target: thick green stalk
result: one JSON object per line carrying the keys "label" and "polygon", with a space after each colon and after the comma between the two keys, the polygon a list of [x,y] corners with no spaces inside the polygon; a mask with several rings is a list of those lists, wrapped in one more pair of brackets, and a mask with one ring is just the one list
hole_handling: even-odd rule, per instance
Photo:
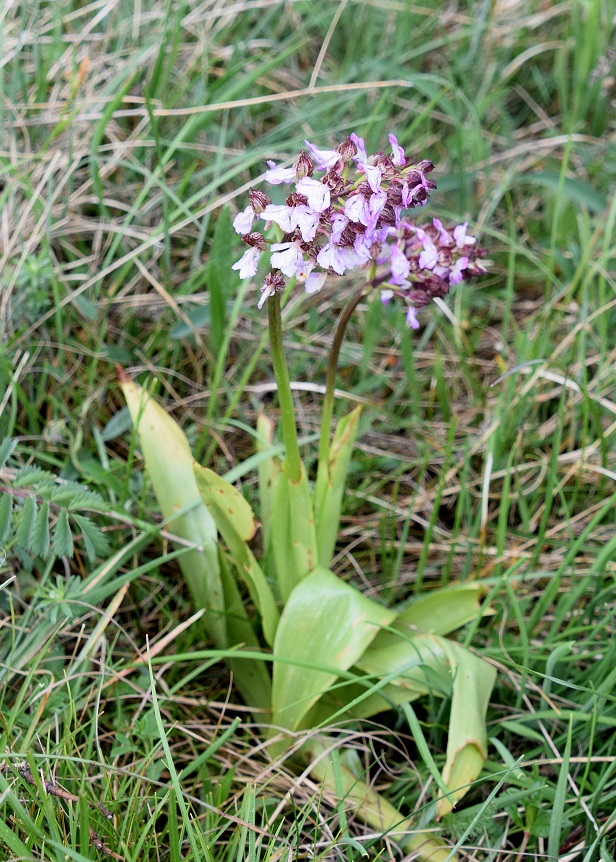
{"label": "thick green stalk", "polygon": [[338,367],[338,359],[346,328],[353,312],[356,308],[364,293],[363,285],[343,311],[339,317],[334,336],[328,362],[326,380],[326,389],[323,403],[319,445],[318,470],[318,476],[324,471],[327,476],[331,431],[331,424],[334,410],[335,398],[335,386]]}
{"label": "thick green stalk", "polygon": [[268,309],[270,340],[274,371],[277,384],[279,402],[281,413],[281,421],[283,437],[286,452],[285,457],[285,469],[288,479],[294,483],[299,483],[301,476],[301,460],[299,451],[293,399],[284,349],[281,312],[279,295],[275,293],[267,301]]}

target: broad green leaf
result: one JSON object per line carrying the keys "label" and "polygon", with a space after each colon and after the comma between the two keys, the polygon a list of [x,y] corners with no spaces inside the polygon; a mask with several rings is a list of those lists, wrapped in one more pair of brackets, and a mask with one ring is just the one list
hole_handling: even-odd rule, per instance
{"label": "broad green leaf", "polygon": [[210,327],[211,321],[210,303],[193,307],[183,307],[185,317],[174,324],[170,331],[170,337],[173,339],[183,339],[194,334],[195,330],[205,327]]}
{"label": "broad green leaf", "polygon": [[[482,600],[486,593],[485,587],[479,583],[470,583],[437,590],[415,599],[406,609],[400,611],[394,628],[399,624],[414,627],[423,632],[441,635],[445,635],[476,619],[481,611]],[[492,609],[484,609],[483,614],[493,614]]]}
{"label": "broad green leaf", "polygon": [[224,532],[218,521],[228,522],[227,530],[231,529],[244,542],[250,541],[255,534],[257,523],[250,504],[235,487],[220,477],[213,471],[195,463],[194,467],[197,484],[200,494],[218,525],[218,530]]}
{"label": "broad green leaf", "polygon": [[319,567],[301,581],[291,593],[280,619],[274,645],[275,660],[273,678],[273,724],[294,730],[302,727],[302,721],[316,701],[335,682],[341,671],[346,671],[355,664],[382,627],[391,623],[396,614],[373,601],[323,567]]}
{"label": "broad green leaf", "polygon": [[556,170],[546,170],[519,174],[516,178],[517,183],[530,185],[534,188],[541,186],[555,191],[569,199],[577,205],[584,204],[591,212],[600,213],[607,209],[609,202],[607,198],[588,183],[580,179],[568,177],[562,178],[560,171]]}
{"label": "broad green leaf", "polygon": [[[268,643],[272,646],[279,618],[279,613],[272,590],[260,566],[246,543],[244,536],[251,537],[255,520],[249,505],[234,488],[218,477],[213,481],[213,473],[195,462],[193,466],[196,485],[221,534],[231,553],[235,567],[248,587],[252,599],[262,618],[263,632]],[[229,487],[235,492],[235,497],[228,492]],[[221,483],[226,487],[221,494]],[[245,507],[241,506],[238,498],[243,501]]]}
{"label": "broad green leaf", "polygon": [[370,646],[358,660],[357,665],[359,669],[375,678],[387,678],[392,684],[419,694],[430,692],[446,698],[451,692],[451,678],[449,674],[448,655],[444,647],[444,639],[437,636],[414,632],[410,630],[403,631],[396,619],[390,630],[380,631]]}
{"label": "broad green leaf", "polygon": [[275,485],[272,503],[271,545],[274,558],[279,590],[282,600],[286,602],[294,588],[315,568],[318,559],[314,519],[311,494],[305,470],[302,463],[300,480],[296,483],[289,480],[282,468]]}
{"label": "broad green leaf", "polygon": [[77,293],[74,298],[75,304],[85,319],[89,321],[93,321],[97,319],[99,312],[98,306],[91,302],[86,295]]}
{"label": "broad green leaf", "polygon": [[356,663],[358,668],[375,678],[386,678],[391,684],[411,693],[413,698],[423,691],[446,697],[450,691],[452,696],[446,760],[442,775],[445,783],[456,794],[438,799],[438,816],[446,814],[467,791],[467,785],[479,776],[487,755],[487,739],[485,718],[489,697],[494,684],[496,673],[493,667],[453,641],[434,635],[403,631],[403,625],[397,619],[390,630],[380,632]]}
{"label": "broad green leaf", "polygon": [[451,796],[440,798],[437,805],[437,814],[439,818],[447,814],[469,789],[467,785],[479,776],[487,756],[487,734],[485,722],[488,703],[496,678],[496,671],[493,666],[477,657],[455,642],[443,639],[445,648],[448,654],[453,682],[453,690],[445,765],[442,774],[446,785],[456,792]]}
{"label": "broad green leaf", "polygon": [[216,524],[198,493],[193,471],[193,459],[188,442],[180,427],[140,386],[130,380],[124,372],[119,372],[120,384],[139,437],[141,450],[162,513],[170,532],[201,547],[181,555],[179,563],[196,606],[207,610],[205,625],[216,646],[222,648],[228,646],[223,592],[219,568]]}
{"label": "broad green leaf", "polygon": [[113,415],[106,424],[101,433],[101,438],[105,443],[125,434],[132,427],[132,421],[130,413],[126,406]]}
{"label": "broad green leaf", "polygon": [[328,566],[332,558],[339,529],[341,507],[351,456],[354,446],[362,407],[360,405],[338,423],[330,449],[327,470],[320,470],[314,492],[314,505],[319,564]]}
{"label": "broad green leaf", "polygon": [[527,727],[523,722],[512,720],[505,720],[499,724],[501,730],[510,732],[535,742],[544,742],[544,736],[538,731],[531,727]]}
{"label": "broad green leaf", "polygon": [[429,691],[427,687],[416,691],[369,678],[358,670],[351,668],[350,672],[357,671],[358,682],[340,680],[324,695],[319,699],[306,718],[305,723],[310,726],[323,727],[346,718],[369,718],[387,710],[394,709],[401,704],[411,702]]}

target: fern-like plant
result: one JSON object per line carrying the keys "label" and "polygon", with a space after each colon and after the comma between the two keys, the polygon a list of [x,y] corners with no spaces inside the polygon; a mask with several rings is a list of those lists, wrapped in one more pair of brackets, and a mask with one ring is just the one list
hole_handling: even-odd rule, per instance
{"label": "fern-like plant", "polygon": [[97,493],[77,482],[62,480],[49,471],[31,464],[20,466],[15,456],[17,441],[6,437],[0,444],[0,543],[7,554],[11,553],[18,557],[22,566],[31,569],[37,559],[45,565],[60,557],[73,557],[76,542],[90,561],[109,550],[109,541],[91,515],[108,510],[108,503]]}

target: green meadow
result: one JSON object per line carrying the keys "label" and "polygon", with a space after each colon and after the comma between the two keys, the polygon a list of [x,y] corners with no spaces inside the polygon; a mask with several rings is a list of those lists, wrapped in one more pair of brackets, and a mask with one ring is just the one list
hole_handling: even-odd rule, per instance
{"label": "green meadow", "polygon": [[[3,0],[0,20],[0,862],[118,859],[127,862],[291,862],[375,859],[432,862],[614,862],[616,852],[616,7],[614,0],[419,4],[390,0]],[[422,680],[412,705],[392,697],[383,711],[361,713],[361,703],[395,690],[397,674],[364,666],[354,617],[347,634],[358,655],[343,666],[324,644],[339,619],[319,588],[289,618],[283,582],[306,508],[268,509],[266,488],[293,441],[281,433],[286,403],[275,380],[266,304],[259,310],[259,278],[241,280],[232,266],[246,249],[231,224],[271,161],[289,166],[307,140],[327,150],[353,133],[364,138],[368,152],[387,151],[390,132],[415,162],[430,158],[437,187],[410,216],[418,222],[464,223],[486,251],[486,275],[453,286],[450,295],[418,311],[419,329],[410,328],[400,305],[362,294],[340,345],[333,421],[356,416],[337,533],[327,557],[325,582],[383,612],[379,624],[393,637],[393,610],[417,606],[411,633],[436,632],[449,664],[409,636]],[[362,286],[362,271],[330,276],[316,294],[291,281],[280,298],[283,348],[307,489],[318,495],[319,430],[337,321]],[[166,508],[173,482],[184,484],[174,443],[156,427],[151,452],[123,395],[117,365],[175,420],[199,465],[196,476],[212,546],[180,529]],[[460,676],[465,661],[496,678],[481,727],[487,749],[452,810],[443,809],[451,739],[464,734],[475,691]],[[226,641],[211,621],[208,590],[197,574],[206,560],[234,582],[239,637]],[[268,534],[288,516],[289,545],[270,552]],[[304,682],[315,689],[313,711],[300,707]],[[279,727],[285,693],[297,721]],[[216,509],[217,488],[230,502],[227,514]],[[450,596],[474,596],[463,608]],[[469,730],[468,748],[483,748]]]}

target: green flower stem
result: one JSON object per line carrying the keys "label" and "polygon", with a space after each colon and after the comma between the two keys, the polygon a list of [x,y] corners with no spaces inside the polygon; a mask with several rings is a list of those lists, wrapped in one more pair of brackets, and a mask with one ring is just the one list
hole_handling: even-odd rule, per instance
{"label": "green flower stem", "polygon": [[279,404],[280,405],[282,430],[285,447],[285,471],[290,481],[297,484],[300,480],[302,471],[302,464],[299,450],[293,400],[283,342],[282,321],[279,295],[275,293],[267,301],[268,309],[270,340],[274,371],[277,384]]}
{"label": "green flower stem", "polygon": [[326,381],[326,389],[323,403],[319,445],[318,468],[319,475],[324,471],[327,476],[331,431],[331,424],[334,410],[335,398],[335,386],[338,367],[338,359],[346,328],[351,316],[364,294],[364,287],[362,286],[342,312],[338,321],[328,362]]}

